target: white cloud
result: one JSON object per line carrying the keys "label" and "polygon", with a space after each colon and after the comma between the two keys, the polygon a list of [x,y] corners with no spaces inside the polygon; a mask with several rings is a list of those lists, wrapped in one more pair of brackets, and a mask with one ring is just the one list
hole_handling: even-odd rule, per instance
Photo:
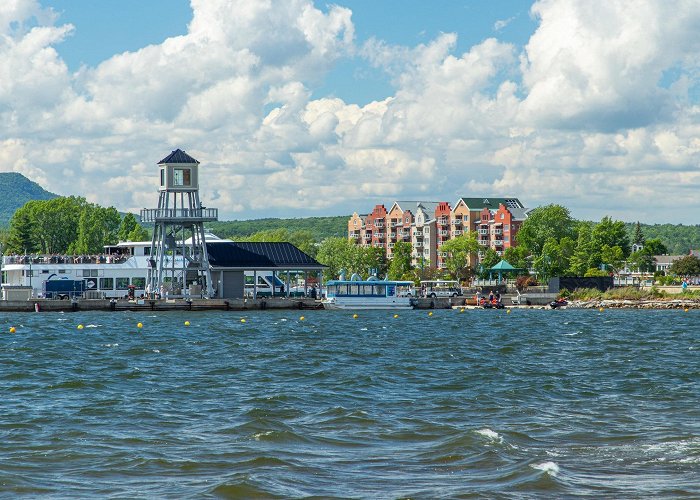
{"label": "white cloud", "polygon": [[[70,73],[60,57],[61,41],[72,33],[72,25],[56,25],[56,16],[33,0],[16,0],[0,5],[0,59],[15,77],[0,80],[0,159],[4,169],[20,171],[54,192],[79,195],[129,211],[155,204],[156,162],[178,146],[202,162],[202,194],[205,204],[218,207],[223,218],[336,214],[369,211],[374,203],[410,198],[455,199],[460,196],[515,195],[531,205],[558,201],[572,207],[576,216],[597,218],[603,214],[651,221],[676,220],[677,198],[700,188],[700,107],[692,101],[700,83],[700,11],[694,1],[541,0],[531,8],[540,26],[522,49],[491,37],[457,54],[457,34],[446,33],[415,47],[391,45],[376,38],[356,48],[350,10],[335,5],[319,11],[310,0],[192,0],[193,17],[187,33]],[[351,56],[386,71],[395,88],[394,96],[362,106],[331,97],[312,98],[313,91],[334,64],[346,64]],[[690,223],[700,204],[689,196],[684,215]]]}

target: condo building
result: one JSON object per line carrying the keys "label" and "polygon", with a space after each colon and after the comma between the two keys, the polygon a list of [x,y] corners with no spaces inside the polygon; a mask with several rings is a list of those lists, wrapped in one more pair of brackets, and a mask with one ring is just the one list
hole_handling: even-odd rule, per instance
{"label": "condo building", "polygon": [[412,249],[412,262],[414,266],[444,268],[447,256],[446,252],[440,251],[444,242],[475,230],[479,244],[486,248],[491,248],[500,255],[508,248],[516,245],[516,235],[529,210],[516,198],[459,198],[453,206],[448,202],[422,201],[395,201],[387,212],[383,204],[376,205],[370,214],[364,215],[354,213],[348,221],[348,238],[360,245],[386,248],[387,257],[391,258],[395,244],[400,241],[411,243]]}

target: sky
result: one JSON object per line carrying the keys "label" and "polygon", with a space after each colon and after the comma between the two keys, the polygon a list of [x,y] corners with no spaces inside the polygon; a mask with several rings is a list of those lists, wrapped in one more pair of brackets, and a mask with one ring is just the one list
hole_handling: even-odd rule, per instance
{"label": "sky", "polygon": [[307,0],[126,0],[105,3],[92,0],[2,0],[0,8],[0,171],[20,172],[52,192],[134,212],[157,205],[157,162],[178,147],[200,161],[200,195],[206,207],[218,207],[220,220],[337,215],[370,212],[375,204],[399,200],[454,201],[461,197],[517,197],[529,208],[554,203],[566,205],[577,219],[598,220],[605,215],[631,222],[700,224],[700,0],[434,0],[339,0],[335,3]]}

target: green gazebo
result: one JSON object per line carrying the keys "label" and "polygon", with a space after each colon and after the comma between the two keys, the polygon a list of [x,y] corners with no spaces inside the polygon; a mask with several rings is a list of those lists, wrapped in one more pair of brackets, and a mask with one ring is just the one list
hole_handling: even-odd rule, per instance
{"label": "green gazebo", "polygon": [[498,282],[500,283],[502,280],[502,275],[506,273],[516,273],[523,270],[518,268],[513,267],[510,263],[503,259],[501,261],[489,269],[489,279],[492,279],[492,273],[497,272],[498,274]]}

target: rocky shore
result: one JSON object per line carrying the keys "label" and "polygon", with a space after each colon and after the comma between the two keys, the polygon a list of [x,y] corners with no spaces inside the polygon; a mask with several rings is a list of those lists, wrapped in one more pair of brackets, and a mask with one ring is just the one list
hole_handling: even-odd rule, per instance
{"label": "rocky shore", "polygon": [[569,301],[569,308],[599,309],[600,308],[623,309],[621,308],[630,309],[700,309],[700,299],[655,299],[633,300],[619,299],[621,300],[607,300]]}

